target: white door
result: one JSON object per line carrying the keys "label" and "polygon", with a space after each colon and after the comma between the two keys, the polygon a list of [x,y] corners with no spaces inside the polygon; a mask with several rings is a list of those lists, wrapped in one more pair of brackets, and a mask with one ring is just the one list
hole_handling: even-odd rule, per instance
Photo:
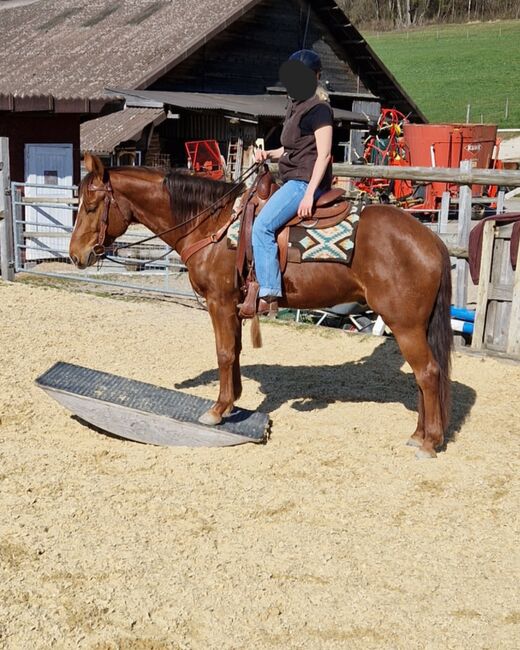
{"label": "white door", "polygon": [[27,260],[35,260],[67,258],[70,234],[59,226],[72,228],[73,218],[73,210],[67,207],[54,207],[50,203],[46,204],[46,199],[60,199],[73,196],[72,184],[73,166],[73,151],[72,144],[25,144],[25,183],[39,187],[25,187],[25,196],[29,198],[39,197],[38,204],[25,208],[25,231],[31,235],[25,239]]}

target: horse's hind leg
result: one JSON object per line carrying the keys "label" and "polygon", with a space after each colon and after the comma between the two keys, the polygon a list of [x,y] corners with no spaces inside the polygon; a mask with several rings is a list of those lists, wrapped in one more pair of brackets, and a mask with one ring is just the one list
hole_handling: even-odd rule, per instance
{"label": "horse's hind leg", "polygon": [[422,446],[425,434],[424,429],[424,399],[422,391],[420,387],[418,387],[418,404],[417,408],[418,412],[418,419],[417,426],[415,431],[408,440],[407,445],[415,447],[420,447]]}
{"label": "horse's hind leg", "polygon": [[435,449],[443,444],[443,430],[439,389],[440,371],[439,365],[435,359],[428,343],[425,329],[418,327],[411,329],[394,327],[393,332],[404,357],[411,367],[414,373],[420,393],[419,402],[419,415],[417,428],[411,439],[411,444],[419,447],[415,455],[420,458],[436,457]]}
{"label": "horse's hind leg", "polygon": [[224,417],[230,414],[233,409],[235,400],[239,398],[242,391],[240,371],[241,333],[241,323],[237,314],[236,303],[231,300],[208,299],[208,308],[212,321],[215,334],[219,371],[220,389],[217,402],[198,419],[202,424],[213,425],[220,423]]}

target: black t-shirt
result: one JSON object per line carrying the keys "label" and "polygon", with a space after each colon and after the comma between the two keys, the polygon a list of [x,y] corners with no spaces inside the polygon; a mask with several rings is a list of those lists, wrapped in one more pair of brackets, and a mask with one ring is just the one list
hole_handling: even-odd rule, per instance
{"label": "black t-shirt", "polygon": [[329,106],[325,104],[318,104],[306,113],[302,118],[300,122],[300,131],[302,136],[307,135],[311,135],[318,129],[324,126],[333,126],[333,119],[332,112]]}

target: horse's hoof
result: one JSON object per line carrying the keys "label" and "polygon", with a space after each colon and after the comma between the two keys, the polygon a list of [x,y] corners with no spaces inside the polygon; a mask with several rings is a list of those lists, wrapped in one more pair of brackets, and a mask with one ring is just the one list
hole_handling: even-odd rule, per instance
{"label": "horse's hoof", "polygon": [[429,459],[436,458],[437,456],[436,452],[433,450],[426,450],[422,448],[420,448],[416,450],[415,455],[416,459]]}
{"label": "horse's hoof", "polygon": [[407,440],[406,444],[407,446],[416,447],[420,447],[422,446],[422,442],[415,438],[411,437]]}
{"label": "horse's hoof", "polygon": [[198,421],[202,424],[207,425],[213,426],[218,424],[222,421],[222,417],[217,414],[211,409],[200,416]]}

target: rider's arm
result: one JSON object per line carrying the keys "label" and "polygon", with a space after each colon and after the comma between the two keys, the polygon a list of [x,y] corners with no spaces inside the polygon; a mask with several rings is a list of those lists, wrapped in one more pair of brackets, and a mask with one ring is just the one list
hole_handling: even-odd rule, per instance
{"label": "rider's arm", "polygon": [[327,125],[317,129],[315,132],[317,151],[317,156],[309,184],[303,199],[300,204],[298,212],[299,216],[310,216],[313,207],[314,195],[324,175],[331,158],[333,129],[331,125]]}
{"label": "rider's arm", "polygon": [[277,161],[283,154],[284,152],[284,147],[282,146],[274,150],[271,150],[267,151],[268,157],[271,160]]}
{"label": "rider's arm", "polygon": [[284,147],[282,146],[277,149],[273,150],[269,150],[265,151],[261,149],[256,150],[255,158],[256,162],[262,162],[266,160],[271,160],[276,161],[282,156],[284,151]]}
{"label": "rider's arm", "polygon": [[328,125],[320,128],[315,131],[316,144],[317,148],[317,156],[307,190],[307,192],[312,198],[324,176],[324,175],[331,158],[333,127]]}

